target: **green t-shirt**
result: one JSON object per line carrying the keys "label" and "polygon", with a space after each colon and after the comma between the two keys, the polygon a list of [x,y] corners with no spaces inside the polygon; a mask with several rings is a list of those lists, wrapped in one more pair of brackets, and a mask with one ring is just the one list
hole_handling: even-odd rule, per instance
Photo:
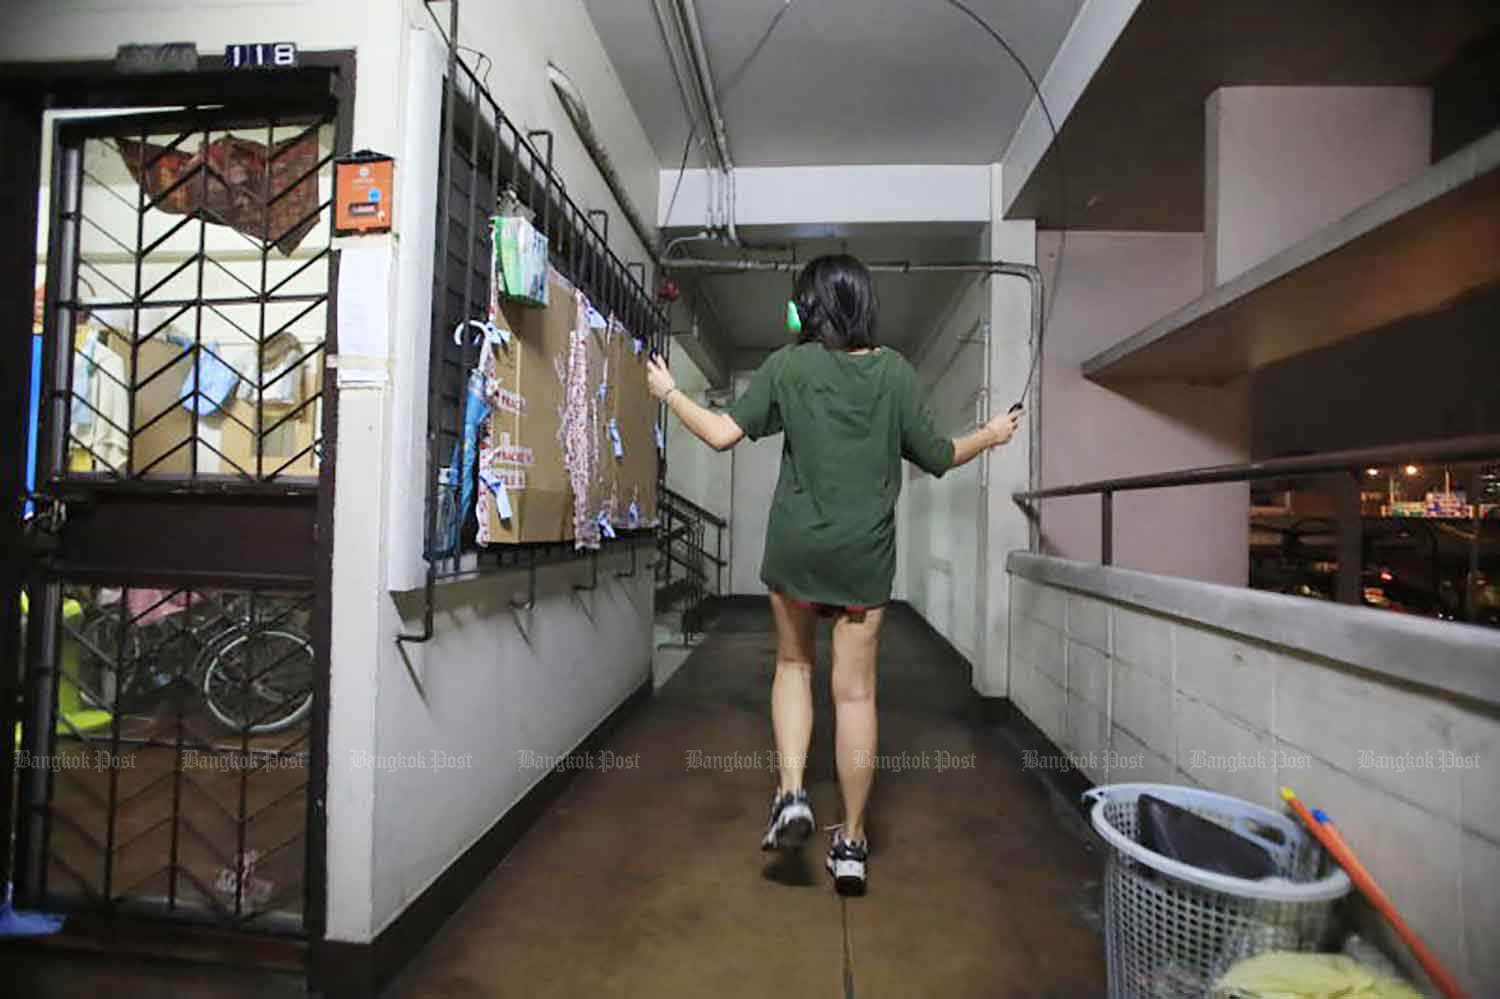
{"label": "green t-shirt", "polygon": [[779,477],[769,515],[761,577],[767,586],[800,600],[844,606],[874,607],[889,600],[895,568],[894,506],[902,483],[902,457],[939,477],[953,465],[953,440],[937,432],[916,372],[902,356],[887,347],[861,354],[832,351],[812,342],[784,347],[765,360],[728,413],[752,440],[779,432],[785,433]]}

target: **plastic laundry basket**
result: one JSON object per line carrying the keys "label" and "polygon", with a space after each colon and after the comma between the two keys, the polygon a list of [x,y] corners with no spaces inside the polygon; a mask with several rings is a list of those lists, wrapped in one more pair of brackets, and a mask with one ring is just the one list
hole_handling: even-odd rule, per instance
{"label": "plastic laundry basket", "polygon": [[[1198,999],[1209,994],[1216,979],[1236,961],[1266,950],[1303,950],[1316,948],[1326,936],[1334,903],[1350,891],[1350,880],[1338,866],[1320,877],[1327,860],[1321,846],[1294,821],[1274,811],[1227,795],[1180,786],[1159,784],[1118,784],[1091,789],[1083,798],[1092,804],[1091,823],[1110,848],[1105,883],[1105,921],[1110,999]],[[1277,875],[1262,881],[1227,877],[1176,861],[1138,844],[1137,798],[1147,793],[1230,828],[1264,846],[1274,859]]]}

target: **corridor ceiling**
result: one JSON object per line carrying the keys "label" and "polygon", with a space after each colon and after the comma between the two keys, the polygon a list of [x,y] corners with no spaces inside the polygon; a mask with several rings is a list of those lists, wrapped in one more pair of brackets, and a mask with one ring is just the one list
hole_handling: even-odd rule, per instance
{"label": "corridor ceiling", "polygon": [[[999,160],[1033,95],[1025,79],[1000,48],[959,11],[940,0],[796,0],[738,86],[727,95],[721,88],[762,36],[784,0],[699,0],[697,7],[736,166],[868,164],[987,163]],[[652,0],[585,0],[590,15],[663,166],[676,169],[688,132],[687,117],[673,77]],[[967,0],[1012,46],[1038,79],[1046,72],[1082,0]]]}
{"label": "corridor ceiling", "polygon": [[[795,0],[739,84],[727,92],[724,88],[784,5],[784,0],[698,0],[697,9],[736,167],[815,166],[849,164],[986,164],[1000,159],[1032,98],[1031,86],[1003,51],[959,11],[941,0]],[[591,19],[665,170],[676,170],[690,128],[652,0],[585,0]],[[700,311],[700,322],[721,337],[736,369],[754,366],[766,352],[785,342],[784,305],[793,278],[781,272],[726,276],[678,275],[689,296],[700,287],[713,305]],[[750,242],[795,243],[799,261],[827,252],[848,251],[868,260],[971,260],[982,256],[978,225],[837,226],[836,235],[815,237],[794,228],[741,227]],[[1000,32],[1038,79],[1046,72],[1081,5],[1081,0],[965,0]],[[876,277],[882,341],[912,355],[964,278],[947,274],[885,275]],[[676,255],[740,256],[744,250],[697,241],[681,248]],[[695,148],[689,167],[702,165]]]}

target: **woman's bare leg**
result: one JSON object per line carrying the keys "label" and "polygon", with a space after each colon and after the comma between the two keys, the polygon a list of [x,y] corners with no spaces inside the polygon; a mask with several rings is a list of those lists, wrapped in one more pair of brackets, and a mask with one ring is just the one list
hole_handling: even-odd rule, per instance
{"label": "woman's bare leg", "polygon": [[844,808],[844,837],[850,840],[865,840],[865,811],[873,780],[877,740],[876,691],[876,665],[883,608],[874,608],[857,614],[843,613],[836,619],[833,630],[832,691],[836,714],[836,761]]}
{"label": "woman's bare leg", "polygon": [[798,606],[778,592],[770,593],[778,639],[778,651],[772,691],[772,723],[778,757],[780,792],[802,790],[813,723],[813,706],[811,692],[811,672],[815,658],[816,619],[812,611]]}

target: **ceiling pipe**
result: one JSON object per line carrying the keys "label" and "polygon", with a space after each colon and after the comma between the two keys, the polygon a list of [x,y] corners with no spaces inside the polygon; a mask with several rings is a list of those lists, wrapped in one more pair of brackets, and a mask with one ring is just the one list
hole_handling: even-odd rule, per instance
{"label": "ceiling pipe", "polygon": [[729,241],[738,246],[743,245],[738,233],[734,216],[734,166],[729,146],[727,131],[721,111],[697,13],[695,0],[676,0],[685,22],[699,88],[707,111],[714,144],[723,175],[722,194],[724,201],[723,213]]}
{"label": "ceiling pipe", "polygon": [[[718,159],[718,146],[711,141],[710,114],[696,70],[687,29],[680,6],[673,0],[653,0],[653,9],[686,118],[689,122],[691,141],[695,140],[700,150],[705,166]],[[720,215],[717,176],[711,171],[707,177],[707,224],[710,229],[718,229]]]}
{"label": "ceiling pipe", "polygon": [[689,51],[703,102],[707,112],[712,137],[720,164],[727,173],[733,169],[727,134],[719,104],[697,13],[695,0],[676,0],[685,28],[690,47]]}
{"label": "ceiling pipe", "polygon": [[[668,0],[656,0],[657,12],[684,104],[693,122],[703,121],[720,177],[710,176],[710,221],[712,226],[725,229],[730,243],[742,245],[734,219],[733,200],[733,165],[727,133],[719,103],[694,0],[670,0],[670,9],[664,14],[663,5]],[[686,66],[684,71],[678,68],[677,46],[672,45],[666,25],[669,16],[676,30]]]}
{"label": "ceiling pipe", "polygon": [[683,63],[687,61],[685,31],[673,0],[653,0],[653,8],[661,35],[685,114],[696,134],[700,147],[707,143],[707,138],[702,130],[697,130],[697,124],[707,114],[696,106],[687,81],[689,70]]}
{"label": "ceiling pipe", "polygon": [[[685,112],[703,150],[705,164],[716,163],[718,168],[706,170],[708,229],[722,234],[717,237],[742,249],[786,252],[788,244],[753,243],[740,237],[735,218],[737,185],[726,125],[722,114],[694,0],[654,0],[654,8],[668,58]],[[785,0],[788,8],[793,0]]]}

